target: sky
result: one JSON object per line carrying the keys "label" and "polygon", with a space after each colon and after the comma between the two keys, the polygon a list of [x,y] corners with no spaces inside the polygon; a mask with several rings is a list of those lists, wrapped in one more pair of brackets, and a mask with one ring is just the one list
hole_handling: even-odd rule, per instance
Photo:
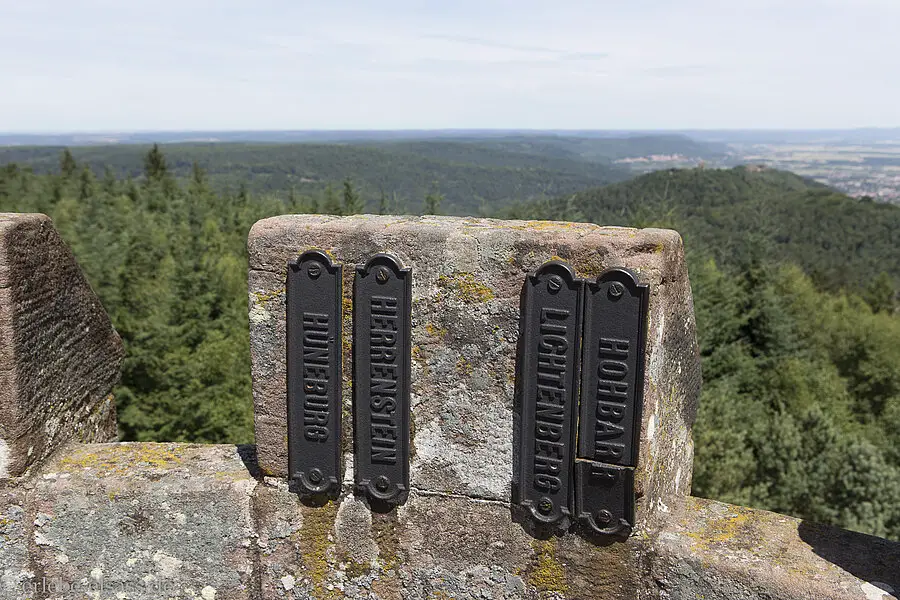
{"label": "sky", "polygon": [[372,0],[368,1],[244,0],[66,0],[0,0],[0,132],[36,133],[88,131],[370,129],[659,129],[900,127],[900,0],[512,0]]}

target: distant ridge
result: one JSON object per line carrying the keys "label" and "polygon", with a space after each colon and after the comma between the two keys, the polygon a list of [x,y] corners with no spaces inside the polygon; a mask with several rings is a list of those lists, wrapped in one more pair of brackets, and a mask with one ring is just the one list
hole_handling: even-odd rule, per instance
{"label": "distant ridge", "polygon": [[92,132],[18,133],[0,132],[0,146],[44,145],[83,146],[116,144],[242,142],[297,143],[310,142],[345,142],[411,140],[456,139],[472,138],[489,139],[517,136],[551,136],[574,137],[591,139],[672,136],[688,137],[701,142],[736,143],[874,143],[900,140],[900,127],[894,128],[875,128],[800,130],[759,129],[755,130],[731,129],[638,130],[484,129],[334,130],[200,130]]}

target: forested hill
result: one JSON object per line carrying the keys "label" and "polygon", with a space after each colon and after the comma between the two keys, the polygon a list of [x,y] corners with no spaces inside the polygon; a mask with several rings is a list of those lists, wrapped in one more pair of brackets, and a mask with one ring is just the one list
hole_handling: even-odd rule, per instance
{"label": "forested hill", "polygon": [[[144,153],[134,146],[77,149],[76,154],[17,148],[27,166],[0,165],[0,211],[49,213],[77,257],[126,344],[127,354],[116,395],[121,431],[126,439],[240,443],[252,441],[245,242],[250,225],[262,217],[295,212],[359,213],[365,209],[359,191],[382,177],[401,185],[407,176],[435,213],[464,213],[499,189],[522,202],[508,211],[519,217],[584,220],[605,224],[673,227],[685,237],[703,365],[704,386],[695,430],[694,493],[900,539],[900,306],[897,295],[900,207],[859,202],[788,173],[755,169],[662,171],[622,183],[528,201],[534,186],[588,181],[576,171],[560,181],[525,159],[518,166],[487,166],[514,158],[501,153],[484,166],[456,163],[477,150],[459,142],[434,149],[440,160],[406,142],[391,150],[341,145],[263,148],[252,146],[171,146]],[[330,189],[291,194],[253,193],[281,177],[293,182],[302,173],[336,183]],[[201,156],[231,191],[221,193],[201,166],[187,168],[186,159]],[[432,175],[440,174],[440,192],[430,189]],[[422,212],[418,196],[405,210]],[[393,202],[377,207],[389,211],[404,210]]]}
{"label": "forested hill", "polygon": [[727,170],[698,169],[657,172],[625,182],[517,207],[512,216],[582,220],[611,225],[672,227],[683,234],[687,251],[702,359],[704,385],[695,430],[694,494],[786,513],[900,539],[900,285],[900,207],[855,200],[789,173],[751,168]]}
{"label": "forested hill", "polygon": [[676,226],[690,247],[702,249],[724,264],[745,265],[750,259],[784,260],[797,264],[823,289],[866,287],[883,272],[891,277],[895,286],[900,284],[900,207],[854,199],[820,184],[787,172],[751,167],[738,167],[733,169],[700,169],[659,171],[624,182],[561,196],[551,201],[526,203],[512,210],[511,214],[587,221],[612,225],[658,222]]}
{"label": "forested hill", "polygon": [[708,159],[721,159],[728,151],[726,144],[702,142],[680,135],[632,135],[624,137],[590,137],[570,135],[560,135],[520,134],[495,137],[461,137],[448,140],[440,139],[369,141],[364,143],[379,147],[435,156],[443,158],[451,154],[470,156],[477,152],[480,160],[494,161],[497,156],[507,155],[519,164],[524,160],[532,159],[564,165],[569,168],[578,163],[590,164],[595,163],[608,164],[618,159],[662,155],[683,155]]}
{"label": "forested hill", "polygon": [[[553,196],[626,179],[630,176],[628,172],[610,165],[560,157],[540,157],[525,153],[473,144],[435,142],[394,144],[380,142],[376,145],[318,144],[173,144],[164,146],[169,172],[176,179],[189,180],[194,162],[205,172],[212,190],[235,194],[243,188],[252,193],[277,195],[284,200],[291,194],[314,196],[322,194],[326,186],[351,178],[364,206],[371,212],[377,211],[383,193],[389,198],[392,212],[422,213],[427,195],[443,196],[442,212],[459,215],[486,214],[513,201]],[[88,166],[98,178],[109,168],[116,178],[143,178],[144,159],[151,147],[140,145],[114,145],[71,148],[72,153],[80,166]],[[40,173],[57,172],[62,147],[0,147],[0,165],[12,162]]]}

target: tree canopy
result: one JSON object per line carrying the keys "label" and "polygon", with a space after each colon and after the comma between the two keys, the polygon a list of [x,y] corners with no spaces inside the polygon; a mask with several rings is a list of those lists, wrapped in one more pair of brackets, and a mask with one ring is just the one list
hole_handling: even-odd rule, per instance
{"label": "tree canopy", "polygon": [[[662,226],[678,229],[686,241],[705,383],[695,430],[694,493],[818,520],[900,540],[900,285],[900,207],[858,201],[788,173],[740,168],[667,171],[580,192],[521,196],[522,202],[509,209],[487,204],[485,211],[515,217],[589,221],[605,225]],[[313,212],[352,214],[373,203],[379,212],[405,212],[410,204],[420,211],[468,212],[472,204],[459,205],[452,167],[438,176],[417,162],[415,196],[391,186],[372,187],[371,166],[360,167],[355,151],[333,146],[313,169],[335,175],[315,187],[293,186],[285,193],[262,193],[252,185],[215,187],[199,156],[184,165],[180,152],[174,159],[157,147],[146,150],[137,173],[113,161],[108,169],[81,163],[73,152],[61,151],[45,174],[12,163],[0,167],[0,210],[48,213],[70,245],[126,344],[127,355],[117,396],[121,434],[125,440],[193,441],[242,443],[252,441],[245,241],[250,227],[257,219],[278,214]],[[233,183],[264,162],[259,156],[225,175]],[[487,199],[495,182],[479,180],[465,184]],[[239,145],[233,160],[239,163],[251,149]],[[275,154],[276,169],[286,169],[283,156]],[[211,153],[224,157],[227,148],[213,148]]]}

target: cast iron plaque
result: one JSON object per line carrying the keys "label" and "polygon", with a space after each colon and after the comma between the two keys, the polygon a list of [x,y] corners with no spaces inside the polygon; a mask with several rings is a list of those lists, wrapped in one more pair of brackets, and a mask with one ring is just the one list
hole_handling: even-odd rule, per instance
{"label": "cast iron plaque", "polygon": [[526,509],[538,523],[563,529],[569,526],[572,513],[573,464],[575,453],[575,413],[578,394],[583,282],[577,279],[569,266],[559,261],[549,261],[526,278],[520,321],[520,335],[518,384],[519,406],[521,410],[519,468],[515,489],[517,493],[516,502]]}
{"label": "cast iron plaque", "polygon": [[303,253],[298,259],[288,262],[286,291],[287,315],[286,329],[287,341],[288,438],[289,474],[292,487],[302,496],[336,496],[340,490],[341,400],[341,266],[334,264],[323,252],[314,250]]}
{"label": "cast iron plaque", "polygon": [[632,467],[636,465],[642,408],[644,356],[648,299],[648,286],[639,284],[632,273],[625,269],[617,268],[605,271],[593,282],[587,284],[584,323],[583,365],[578,457],[605,463]]}
{"label": "cast iron plaque", "polygon": [[354,366],[353,396],[355,440],[355,480],[357,492],[367,495],[370,500],[396,506],[407,499],[409,484],[409,434],[411,355],[411,269],[403,269],[396,259],[386,254],[376,254],[363,266],[357,266],[354,287],[353,319],[354,325],[353,360]]}
{"label": "cast iron plaque", "polygon": [[588,461],[578,460],[575,465],[576,473],[576,510],[580,522],[595,532],[607,535],[627,535],[633,526],[634,518],[634,470],[630,468],[604,464]]}

